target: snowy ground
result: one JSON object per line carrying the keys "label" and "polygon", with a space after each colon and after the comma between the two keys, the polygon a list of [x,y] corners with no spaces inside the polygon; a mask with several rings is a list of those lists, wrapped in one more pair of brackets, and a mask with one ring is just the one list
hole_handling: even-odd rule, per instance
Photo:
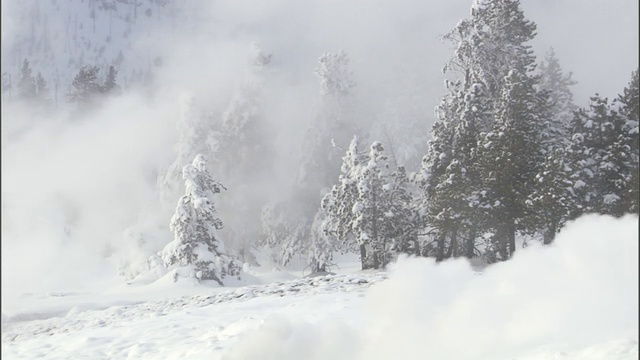
{"label": "snowy ground", "polygon": [[150,285],[103,285],[101,289],[15,296],[19,301],[2,304],[2,357],[9,359],[352,359],[638,359],[638,219],[631,217],[619,220],[601,217],[588,217],[564,230],[553,247],[530,246],[511,261],[490,267],[479,273],[463,260],[450,261],[437,265],[427,259],[403,259],[387,273],[364,273],[357,271],[355,262],[344,264],[336,276],[303,278],[297,273],[252,270],[242,281],[225,288],[206,287],[186,281],[173,283],[164,278]]}

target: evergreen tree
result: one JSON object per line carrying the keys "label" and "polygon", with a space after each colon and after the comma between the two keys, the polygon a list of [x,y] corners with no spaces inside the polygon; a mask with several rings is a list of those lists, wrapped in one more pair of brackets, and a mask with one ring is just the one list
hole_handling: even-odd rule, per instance
{"label": "evergreen tree", "polygon": [[352,250],[360,249],[362,269],[372,268],[377,269],[385,267],[393,258],[396,252],[419,251],[417,243],[417,231],[421,222],[413,203],[409,181],[402,166],[392,174],[382,144],[376,141],[371,145],[368,157],[358,151],[358,138],[354,137],[348,150],[343,159],[342,173],[339,178],[339,183],[322,199],[322,209],[326,218],[322,224],[325,235],[334,237],[343,244],[343,249]]}
{"label": "evergreen tree", "polygon": [[525,202],[532,192],[538,158],[537,138],[538,130],[535,126],[535,91],[532,80],[516,70],[511,70],[505,80],[505,86],[500,100],[496,105],[494,129],[483,138],[479,147],[479,162],[482,166],[483,190],[482,207],[489,210],[489,227],[495,231],[490,244],[491,255],[499,255],[500,260],[507,260],[515,250],[515,236],[517,231],[531,230],[527,221],[528,214]]}
{"label": "evergreen tree", "polygon": [[368,257],[366,261],[372,268],[376,269],[386,266],[387,260],[387,251],[391,234],[386,233],[385,222],[389,216],[390,204],[383,189],[388,185],[388,167],[387,158],[384,154],[382,144],[376,141],[371,145],[368,162],[360,167],[355,179],[357,184],[358,196],[352,210],[354,218],[352,228],[359,244],[364,244],[367,248]]}
{"label": "evergreen tree", "polygon": [[[347,54],[343,51],[336,53],[325,53],[319,59],[319,67],[315,70],[320,86],[320,95],[319,102],[315,117],[305,136],[304,151],[301,152],[302,156],[300,170],[297,177],[297,184],[310,200],[314,203],[321,197],[324,189],[330,187],[335,178],[339,175],[340,156],[334,144],[344,145],[348,143],[352,134],[358,133],[353,117],[353,107],[355,82],[349,67],[349,59]],[[316,209],[312,209],[309,217],[314,217]]]}
{"label": "evergreen tree", "polygon": [[41,74],[42,73],[38,73],[35,79],[36,90],[37,92],[37,97],[41,103],[47,103],[49,100],[49,89],[46,81]]}
{"label": "evergreen tree", "polygon": [[607,98],[601,98],[596,94],[591,101],[588,109],[580,109],[575,115],[571,123],[571,141],[567,149],[567,155],[572,171],[570,177],[574,184],[573,188],[577,197],[577,207],[573,217],[588,212],[593,212],[616,215],[621,215],[624,211],[623,201],[624,191],[627,181],[630,177],[629,168],[625,166],[625,162],[630,158],[631,150],[628,144],[621,138],[625,124],[624,119],[614,110],[609,106]]}
{"label": "evergreen tree", "polygon": [[1,90],[2,96],[9,95],[10,97],[12,87],[10,74],[6,72],[4,72],[3,74],[2,72],[1,83]]}
{"label": "evergreen tree", "polygon": [[534,226],[543,231],[543,244],[550,244],[554,239],[557,233],[571,216],[575,211],[575,193],[573,189],[573,183],[570,178],[570,168],[567,166],[564,149],[556,149],[551,153],[547,153],[543,162],[539,164],[539,169],[536,175],[534,186],[535,190],[529,197],[527,203],[533,216]]}
{"label": "evergreen tree", "polygon": [[307,245],[306,243],[308,234],[306,220],[300,213],[295,211],[295,205],[283,202],[276,204],[267,204],[263,209],[261,218],[263,235],[256,245],[263,246],[267,246],[272,249],[272,260],[279,265],[285,266],[289,264],[293,256],[305,254],[307,250]]}
{"label": "evergreen tree", "polygon": [[428,144],[428,151],[423,160],[420,182],[420,187],[422,191],[421,202],[422,212],[429,227],[432,227],[436,237],[436,262],[444,259],[446,246],[445,241],[447,235],[450,231],[447,214],[448,202],[445,194],[439,193],[437,187],[444,176],[449,163],[446,155],[451,153],[453,141],[453,130],[458,120],[459,108],[462,105],[460,99],[462,93],[452,89],[459,89],[460,85],[448,83],[452,92],[443,98],[436,112],[440,120],[433,125],[432,134],[432,139]]}
{"label": "evergreen tree", "polygon": [[540,79],[539,88],[547,92],[551,106],[550,111],[555,126],[553,128],[555,136],[559,138],[558,141],[563,141],[565,146],[568,144],[568,137],[566,132],[570,122],[573,117],[573,112],[578,109],[573,102],[573,93],[569,88],[577,83],[572,78],[572,73],[564,74],[564,73],[552,47],[547,53],[545,58],[541,63],[539,67],[540,73]]}
{"label": "evergreen tree", "polygon": [[328,267],[332,265],[333,255],[336,250],[336,242],[334,237],[323,230],[323,224],[325,220],[324,213],[320,210],[316,215],[310,229],[309,234],[308,262],[312,273],[324,273],[328,271]]}
{"label": "evergreen tree", "polygon": [[460,89],[446,97],[438,108],[440,122],[434,125],[433,139],[426,157],[423,172],[429,173],[429,179],[423,183],[423,202],[427,222],[436,236],[436,260],[439,261],[449,256],[457,256],[463,254],[468,257],[474,257],[476,231],[476,227],[482,220],[475,192],[480,180],[476,163],[477,157],[476,145],[478,141],[479,133],[478,128],[486,125],[490,118],[488,110],[491,106],[481,84],[473,83],[465,90]]}
{"label": "evergreen tree", "polygon": [[96,99],[97,95],[101,93],[102,89],[101,85],[97,81],[99,69],[97,66],[86,65],[81,68],[74,78],[72,85],[72,90],[70,94],[70,101],[79,103],[84,106],[91,105]]}
{"label": "evergreen tree", "polygon": [[417,190],[414,183],[411,182],[404,167],[400,165],[389,177],[389,183],[384,186],[385,196],[389,203],[388,208],[383,225],[383,230],[391,241],[389,248],[392,257],[400,253],[417,255],[421,255],[421,247],[418,238],[418,232],[423,228],[423,220],[416,205],[416,196]]}
{"label": "evergreen tree", "polygon": [[627,87],[625,87],[622,94],[618,96],[617,101],[620,105],[619,112],[625,121],[622,134],[620,134],[618,147],[623,146],[629,146],[626,150],[630,156],[625,163],[630,173],[623,195],[624,208],[628,212],[640,214],[639,196],[640,198],[639,189],[640,180],[639,171],[639,146],[640,138],[638,128],[639,130],[640,94],[638,69],[632,73],[632,77]]}
{"label": "evergreen tree", "polygon": [[337,184],[333,185],[332,189],[322,198],[321,205],[325,218],[322,224],[322,229],[326,236],[334,236],[337,240],[337,246],[340,251],[344,252],[359,251],[361,261],[362,269],[370,268],[367,262],[367,250],[365,244],[358,242],[353,231],[353,211],[359,195],[357,183],[357,177],[361,167],[367,159],[365,154],[359,151],[359,139],[355,135],[344,157],[340,175]]}
{"label": "evergreen tree", "polygon": [[[449,82],[448,92],[438,110],[439,124],[434,125],[434,137],[425,160],[423,186],[427,225],[436,236],[436,260],[462,252],[471,258],[475,251],[476,235],[494,233],[486,250],[490,260],[507,259],[515,250],[515,234],[519,231],[533,231],[533,223],[524,202],[532,192],[535,171],[542,158],[541,133],[553,133],[552,129],[542,124],[549,124],[550,102],[548,93],[536,89],[541,76],[535,74],[536,59],[529,43],[535,36],[536,25],[525,18],[518,0],[481,0],[473,4],[470,17],[461,21],[445,38],[455,44],[455,54],[445,67],[445,71],[453,70],[462,77],[459,82]],[[463,250],[458,238],[461,233],[466,237]]]}
{"label": "evergreen tree", "polygon": [[164,175],[158,178],[158,184],[160,188],[160,196],[162,201],[166,204],[170,204],[176,201],[180,196],[180,192],[183,164],[200,153],[205,153],[207,149],[206,142],[207,129],[206,124],[206,120],[202,115],[195,98],[192,94],[184,94],[179,101],[179,105],[180,111],[177,126],[178,140],[174,148],[176,153],[176,157],[174,161],[169,167]]}
{"label": "evergreen tree", "polygon": [[191,265],[191,275],[199,280],[214,280],[222,286],[225,276],[239,276],[241,269],[240,264],[234,259],[226,254],[224,244],[217,238],[216,230],[222,229],[223,223],[216,215],[213,197],[226,188],[211,177],[206,168],[206,160],[202,154],[198,154],[190,165],[185,166],[183,170],[183,177],[185,181],[186,194],[179,199],[174,216],[172,217],[170,227],[174,234],[174,240],[165,247],[162,253],[162,258],[166,267],[175,266],[182,267]]}
{"label": "evergreen tree", "polygon": [[272,243],[272,247],[286,246],[290,243],[299,244],[299,250],[301,254],[307,253],[312,270],[317,271],[326,264],[322,258],[329,261],[324,250],[331,236],[315,232],[312,226],[321,227],[315,220],[324,218],[318,206],[324,194],[328,192],[335,178],[338,177],[340,160],[335,143],[344,144],[348,135],[354,133],[352,108],[353,96],[352,90],[355,84],[348,66],[348,58],[346,53],[340,52],[336,54],[326,53],[319,58],[319,66],[315,71],[320,84],[320,95],[315,115],[305,137],[300,159],[300,165],[290,197],[273,209],[281,214],[270,217],[270,221],[276,220],[281,223],[264,225],[265,233],[269,233],[269,228],[291,229],[292,233],[280,236],[281,245]]}
{"label": "evergreen tree", "polygon": [[25,100],[32,100],[36,98],[37,94],[36,80],[32,73],[32,70],[28,61],[25,58],[21,69],[21,73],[17,88],[18,88],[18,98]]}
{"label": "evergreen tree", "polygon": [[478,0],[472,6],[470,18],[464,19],[451,31],[445,35],[444,39],[453,42],[456,47],[454,56],[446,65],[445,70],[455,70],[463,74],[466,83],[481,83],[485,88],[488,95],[493,99],[497,100],[501,95],[507,73],[512,69],[516,70],[521,74],[529,74],[535,70],[535,56],[531,48],[527,43],[535,37],[536,24],[526,19],[520,7],[520,0]]}
{"label": "evergreen tree", "polygon": [[112,64],[109,68],[106,79],[103,86],[102,87],[102,92],[109,94],[116,93],[120,91],[120,86],[117,84],[116,79],[118,73],[114,66]]}
{"label": "evergreen tree", "polygon": [[628,85],[624,88],[623,93],[618,96],[617,101],[621,103],[620,114],[626,117],[630,121],[635,121],[637,122],[640,117],[639,80],[639,73],[637,68],[632,74],[631,80]]}
{"label": "evergreen tree", "polygon": [[[270,201],[270,189],[265,189],[263,179],[271,174],[274,165],[275,153],[274,137],[268,136],[271,130],[263,109],[263,101],[266,94],[265,90],[271,77],[272,72],[270,68],[271,55],[263,51],[253,43],[249,51],[246,76],[238,87],[222,117],[220,126],[209,133],[207,139],[208,150],[213,156],[213,164],[219,169],[221,178],[237,187],[235,192],[223,195],[228,214],[234,214],[230,217],[230,230],[226,231],[225,236],[236,247],[235,251],[246,253],[255,245],[264,234],[263,224],[260,220],[262,207]],[[296,229],[295,225],[280,227],[274,224],[274,227]],[[273,207],[273,212],[279,212],[282,206]],[[276,214],[272,219],[284,218]]]}

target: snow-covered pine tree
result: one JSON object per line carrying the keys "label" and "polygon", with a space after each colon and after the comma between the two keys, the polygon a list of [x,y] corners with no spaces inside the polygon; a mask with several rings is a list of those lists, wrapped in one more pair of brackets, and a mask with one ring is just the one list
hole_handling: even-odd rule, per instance
{"label": "snow-covered pine tree", "polygon": [[499,254],[499,260],[507,260],[515,250],[515,236],[518,231],[531,230],[527,221],[528,210],[524,202],[532,192],[536,169],[539,160],[538,141],[539,132],[535,122],[536,95],[532,79],[516,70],[511,70],[504,81],[504,87],[500,100],[496,105],[496,118],[494,127],[481,141],[478,152],[479,161],[483,183],[481,207],[487,209],[490,229],[495,231],[490,246],[491,256]]}
{"label": "snow-covered pine tree", "polygon": [[116,79],[118,72],[113,65],[111,65],[108,70],[108,72],[103,86],[102,87],[102,91],[106,94],[114,94],[119,92],[121,87],[117,84]]}
{"label": "snow-covered pine tree", "polygon": [[[540,149],[536,147],[537,136],[542,129],[538,123],[544,118],[548,103],[544,95],[535,89],[540,77],[534,73],[536,66],[536,59],[529,43],[535,36],[536,25],[525,17],[518,0],[480,0],[473,3],[470,17],[462,21],[443,38],[455,44],[454,55],[445,67],[444,71],[455,70],[462,78],[458,91],[469,91],[474,85],[482,88],[481,105],[484,115],[474,124],[478,143],[474,153],[477,158],[478,172],[477,191],[465,198],[475,208],[470,233],[486,234],[494,233],[494,242],[489,244],[489,252],[500,250],[501,258],[506,259],[515,248],[515,232],[532,226],[525,221],[525,209],[519,204],[524,204],[533,177],[532,170],[540,160]],[[455,164],[449,169],[454,176],[457,164],[452,156],[453,150],[440,155],[428,155],[434,164],[439,164],[439,173],[430,175],[430,191],[437,196],[436,186],[449,186],[443,172],[451,163]],[[495,197],[494,191],[502,191],[507,189],[514,190],[513,194],[504,193],[498,197],[505,199],[506,195],[521,196],[508,200],[521,214],[514,215],[513,224],[498,225],[495,221],[512,222],[499,216],[499,209],[508,205]],[[512,186],[503,187],[504,183],[511,176],[506,174],[496,159],[512,158],[513,176],[522,177],[517,181],[527,181],[523,183],[508,181]],[[449,222],[458,215],[446,211],[449,204],[442,200],[442,212],[431,212],[433,220],[439,215],[443,222]],[[445,257],[444,251],[447,232],[437,231],[436,258]],[[457,96],[459,100],[449,105],[455,107],[447,111],[454,113],[464,107],[464,96]],[[522,117],[518,122],[518,130],[512,129],[510,123],[513,116]],[[453,134],[448,125],[442,125],[443,133]],[[517,143],[509,144],[505,135],[519,137],[511,139]],[[489,153],[500,148],[501,155]],[[512,157],[513,153],[519,154],[519,160]],[[528,152],[526,159],[521,152]],[[448,156],[452,161],[445,160]],[[502,175],[503,179],[495,178]]]}
{"label": "snow-covered pine tree", "polygon": [[1,78],[1,89],[2,99],[9,99],[11,96],[12,84],[11,79],[11,75],[7,72],[3,72]]}
{"label": "snow-covered pine tree", "polygon": [[337,247],[341,252],[355,252],[359,250],[362,268],[365,269],[369,267],[367,263],[367,250],[364,244],[358,242],[353,231],[353,214],[354,206],[358,199],[359,195],[357,183],[357,178],[359,174],[360,168],[367,160],[367,156],[359,150],[359,139],[355,135],[344,157],[340,175],[337,184],[333,185],[332,189],[322,198],[321,204],[321,208],[324,213],[325,218],[322,224],[322,230],[328,236],[336,237]]}
{"label": "snow-covered pine tree", "polygon": [[[267,244],[275,250],[279,263],[284,264],[288,263],[290,256],[281,257],[286,254],[283,249],[293,249],[301,256],[311,251],[308,255],[311,267],[324,267],[318,247],[329,239],[326,235],[312,234],[315,219],[322,218],[318,204],[330,187],[333,180],[338,176],[339,160],[333,140],[352,133],[352,89],[354,85],[348,66],[348,57],[343,51],[336,54],[326,53],[319,58],[320,66],[316,70],[320,85],[320,95],[315,115],[305,137],[304,148],[301,152],[300,166],[289,197],[267,209],[270,216],[263,218],[263,234]],[[277,238],[273,238],[274,229],[279,229]]]}
{"label": "snow-covered pine tree", "polygon": [[579,109],[572,120],[570,129],[571,141],[567,149],[567,154],[569,166],[572,170],[570,177],[577,197],[576,211],[572,217],[576,217],[582,213],[593,212],[616,215],[624,214],[624,208],[622,199],[627,180],[630,176],[629,170],[624,164],[630,157],[631,149],[620,137],[625,126],[625,121],[609,104],[607,98],[602,98],[596,94],[592,97],[588,109]]}
{"label": "snow-covered pine tree", "polygon": [[280,202],[276,204],[268,204],[263,207],[261,218],[263,235],[257,242],[257,246],[268,246],[272,251],[272,260],[279,265],[286,267],[295,255],[300,256],[306,254],[308,245],[308,225],[305,218],[296,209],[296,205],[284,202]]}
{"label": "snow-covered pine tree", "polygon": [[367,249],[367,257],[366,261],[372,268],[377,269],[385,267],[389,260],[387,253],[392,241],[392,234],[388,233],[389,227],[386,223],[392,215],[389,192],[384,189],[392,190],[389,181],[389,166],[387,157],[383,152],[384,148],[380,142],[374,142],[370,148],[368,161],[360,166],[355,179],[357,186],[358,196],[352,210],[354,218],[352,228],[359,244],[363,244]]}
{"label": "snow-covered pine tree", "polygon": [[490,122],[491,116],[489,109],[492,107],[481,83],[473,83],[466,89],[464,97],[464,106],[461,110],[460,120],[454,129],[452,141],[453,147],[450,158],[450,162],[445,171],[443,179],[436,188],[448,198],[448,204],[453,214],[452,218],[454,226],[451,233],[451,244],[446,257],[461,255],[470,258],[475,257],[476,240],[480,226],[486,219],[482,210],[478,206],[478,190],[481,183],[480,170],[477,163],[478,157],[477,145],[481,135],[480,130]]}
{"label": "snow-covered pine tree", "polygon": [[158,182],[160,189],[160,195],[161,199],[164,204],[172,204],[180,197],[180,193],[183,165],[198,154],[203,154],[207,152],[206,142],[206,138],[208,131],[205,121],[197,105],[194,95],[190,93],[185,93],[179,100],[179,106],[180,110],[178,120],[176,125],[178,134],[178,139],[174,149],[176,153],[175,159],[163,176],[159,177]]}
{"label": "snow-covered pine tree", "polygon": [[452,70],[457,71],[463,75],[466,83],[474,82],[483,84],[489,97],[495,100],[500,98],[506,75],[512,68],[523,74],[529,74],[535,70],[535,58],[531,46],[526,44],[535,37],[536,24],[525,18],[521,9],[519,0],[478,0],[473,3],[470,17],[459,22],[457,26],[444,36],[445,40],[453,42],[455,46],[454,56],[445,67],[445,71]]}
{"label": "snow-covered pine tree", "polygon": [[450,233],[447,210],[448,206],[446,195],[438,192],[437,187],[444,176],[445,172],[451,161],[448,157],[452,152],[454,128],[458,122],[462,106],[463,93],[460,82],[451,82],[447,81],[446,85],[449,92],[442,99],[436,110],[439,121],[434,124],[432,130],[432,138],[429,142],[427,154],[423,157],[421,172],[418,180],[422,193],[419,201],[421,212],[425,217],[426,222],[435,234],[436,240],[435,256],[437,261],[444,259],[446,246],[445,242],[446,236]]}
{"label": "snow-covered pine tree", "polygon": [[[564,74],[554,51],[552,47],[547,53],[545,59],[539,64],[540,80],[538,87],[539,89],[547,92],[550,105],[549,110],[551,117],[547,119],[553,126],[547,126],[547,132],[542,140],[549,138],[557,143],[559,142],[566,146],[569,139],[567,133],[570,121],[573,117],[573,112],[577,110],[577,106],[573,102],[573,94],[570,87],[577,83],[572,78],[572,73]],[[551,153],[555,149],[549,149]]]}
{"label": "snow-covered pine tree", "polygon": [[247,72],[242,82],[238,87],[228,107],[222,117],[221,128],[208,135],[208,145],[215,156],[215,161],[224,174],[236,173],[244,175],[249,170],[255,173],[270,165],[269,161],[264,161],[265,157],[272,152],[264,135],[267,129],[262,110],[261,97],[264,82],[268,73],[268,69],[271,59],[271,54],[266,53],[254,44],[251,44],[248,57]]}
{"label": "snow-covered pine tree", "polygon": [[538,165],[538,170],[535,180],[533,193],[529,195],[529,198],[526,203],[529,208],[533,218],[534,224],[543,234],[543,244],[550,244],[554,239],[556,234],[575,212],[575,193],[573,189],[573,183],[570,179],[570,168],[566,165],[565,150],[559,148],[545,154],[543,162]]}
{"label": "snow-covered pine tree", "polygon": [[[257,45],[252,43],[249,49],[244,77],[238,86],[226,110],[223,114],[220,128],[210,133],[207,140],[209,150],[213,157],[212,162],[220,171],[220,175],[226,182],[235,184],[236,191],[222,196],[227,206],[225,212],[232,215],[227,222],[231,229],[225,231],[225,236],[235,252],[248,254],[263,234],[261,218],[262,207],[269,203],[269,189],[264,188],[264,178],[271,175],[274,163],[275,153],[274,137],[268,135],[271,130],[263,109],[263,101],[265,93],[265,87],[271,77],[272,72],[270,68],[271,54],[264,51]],[[281,206],[272,209],[277,213]],[[279,214],[272,219],[282,218]]]}
{"label": "snow-covered pine tree", "polygon": [[99,66],[86,65],[81,68],[74,78],[72,85],[72,89],[69,98],[71,102],[76,102],[84,107],[92,105],[95,100],[97,95],[101,93],[102,86],[97,81],[98,78]]}
{"label": "snow-covered pine tree", "polygon": [[37,99],[40,104],[45,105],[49,102],[49,90],[48,85],[46,81],[40,72],[39,71],[35,79],[36,91],[37,95],[36,96]]}
{"label": "snow-covered pine tree", "polygon": [[[358,133],[357,125],[354,118],[353,109],[355,81],[349,67],[349,58],[345,52],[341,51],[336,53],[325,53],[318,59],[319,67],[315,70],[320,86],[320,95],[315,115],[305,135],[304,148],[302,155],[300,169],[297,175],[297,183],[303,192],[307,193],[310,199],[320,199],[324,189],[328,189],[339,174],[339,168],[341,160],[341,154],[334,144],[345,146],[351,139],[352,134]],[[313,207],[308,216],[313,219],[317,209]],[[313,200],[315,205],[317,200]]]}
{"label": "snow-covered pine tree", "polygon": [[385,267],[394,257],[397,251],[416,253],[420,251],[417,241],[417,232],[422,222],[413,203],[413,198],[406,172],[402,166],[392,174],[382,144],[376,141],[372,144],[368,155],[358,152],[358,138],[354,137],[344,157],[338,184],[334,185],[332,191],[326,194],[322,201],[322,208],[325,218],[321,226],[325,235],[324,242],[332,241],[331,237],[335,237],[343,250],[352,251],[360,249],[362,269],[377,269]]}
{"label": "snow-covered pine tree", "polygon": [[308,259],[308,264],[311,269],[311,273],[324,273],[328,271],[330,266],[332,265],[333,255],[336,250],[336,241],[335,237],[324,231],[323,226],[325,219],[324,212],[319,211],[316,215],[310,229],[309,234]]}
{"label": "snow-covered pine tree", "polygon": [[625,187],[623,194],[623,200],[625,211],[632,213],[640,214],[640,207],[639,203],[640,199],[639,187],[640,182],[639,165],[639,146],[640,138],[639,133],[640,105],[639,74],[637,69],[632,73],[632,77],[628,85],[624,88],[623,93],[619,95],[616,101],[620,105],[618,111],[625,121],[622,133],[617,141],[621,143],[617,146],[625,145],[629,147],[628,152],[629,156],[626,166],[628,167],[630,176]]}
{"label": "snow-covered pine tree", "polygon": [[418,205],[416,207],[417,191],[415,184],[411,182],[404,166],[399,166],[389,177],[389,183],[382,188],[386,192],[385,196],[389,201],[388,211],[385,214],[385,220],[383,224],[385,234],[388,234],[392,242],[389,247],[391,255],[395,255],[400,253],[416,255],[421,255],[421,245],[418,238],[419,232],[424,226],[423,218],[420,214]]}
{"label": "snow-covered pine tree", "polygon": [[190,165],[183,167],[183,178],[185,182],[186,193],[179,199],[175,213],[171,219],[170,228],[174,234],[174,240],[165,246],[161,255],[166,267],[181,267],[190,266],[190,275],[200,280],[214,280],[222,286],[225,276],[239,276],[241,271],[241,264],[227,254],[223,242],[216,236],[216,230],[223,228],[223,222],[217,217],[213,197],[225,188],[218,182],[211,177],[206,168],[206,160],[203,154],[198,154]]}
{"label": "snow-covered pine tree", "polygon": [[34,99],[37,95],[36,80],[32,73],[32,70],[30,66],[29,61],[25,59],[22,66],[19,81],[17,86],[18,92],[18,98],[24,100],[30,100]]}

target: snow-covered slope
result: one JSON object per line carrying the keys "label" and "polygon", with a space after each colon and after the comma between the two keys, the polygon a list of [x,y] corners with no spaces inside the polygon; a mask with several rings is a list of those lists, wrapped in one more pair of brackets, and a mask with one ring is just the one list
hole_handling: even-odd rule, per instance
{"label": "snow-covered slope", "polygon": [[162,57],[155,46],[161,41],[165,32],[169,34],[187,21],[197,21],[197,16],[191,16],[190,11],[198,7],[197,1],[135,0],[76,0],[70,1],[50,0],[38,1],[3,1],[2,69],[16,77],[24,59],[29,60],[34,73],[41,72],[50,85],[50,90],[62,99],[79,68],[84,65],[96,65],[102,67],[105,75],[109,66],[114,65],[119,71],[119,82],[125,85],[133,81],[141,80],[162,64]]}

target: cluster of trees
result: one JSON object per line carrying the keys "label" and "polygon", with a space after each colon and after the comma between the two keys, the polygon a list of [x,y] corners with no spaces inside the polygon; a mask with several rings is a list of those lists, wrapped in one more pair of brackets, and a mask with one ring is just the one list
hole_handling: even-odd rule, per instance
{"label": "cluster of trees", "polygon": [[[117,71],[114,66],[110,66],[107,71],[104,81],[100,81],[100,67],[91,65],[86,65],[81,67],[75,76],[70,88],[68,95],[68,101],[84,106],[95,103],[102,96],[120,93],[120,87],[117,83]],[[16,87],[17,93],[12,95],[13,88],[12,77],[6,72],[2,74],[2,94],[20,101],[28,102],[32,104],[50,105],[51,101],[51,90],[48,83],[39,71],[34,77],[34,72],[28,60],[24,59]],[[55,96],[57,102],[57,85],[56,83]]]}
{"label": "cluster of trees", "polygon": [[[517,249],[517,235],[531,235],[548,245],[565,223],[589,211],[616,216],[639,212],[638,71],[633,72],[631,82],[612,103],[596,94],[586,108],[577,108],[573,102],[571,73],[564,74],[552,49],[539,64],[529,42],[535,38],[536,24],[526,19],[517,0],[483,0],[475,3],[469,16],[444,37],[454,45],[455,51],[445,70],[455,78],[446,82],[446,92],[436,109],[437,117],[421,168],[412,173],[390,158],[394,144],[375,141],[365,150],[360,139],[367,139],[354,111],[355,84],[344,52],[322,54],[316,74],[320,84],[319,103],[299,160],[299,172],[289,198],[274,203],[263,197],[251,204],[264,204],[262,210],[237,208],[236,218],[241,221],[232,244],[249,242],[241,248],[244,255],[256,246],[270,247],[275,261],[285,266],[296,256],[306,256],[312,272],[328,271],[335,252],[358,252],[363,269],[382,269],[400,253],[431,257],[439,261],[451,257],[480,257],[488,263],[509,259]],[[202,155],[198,155],[192,165],[186,166],[181,174],[187,183],[187,195],[180,198],[171,226],[176,238],[163,252],[166,266],[193,264],[198,278],[222,281],[224,275],[239,275],[239,265],[227,251],[212,233],[222,225],[215,216],[211,196],[223,187],[209,178]],[[259,135],[262,126],[259,81],[246,82],[215,130],[185,132],[184,149],[165,178],[165,184],[175,183],[177,169],[199,149],[213,155],[216,170],[232,173],[239,166],[249,166],[256,176],[268,175],[270,143]],[[269,64],[270,56],[260,53],[255,59],[254,78]],[[243,182],[245,188],[229,200],[247,204],[251,182]],[[252,221],[260,215],[262,231],[247,232]],[[261,167],[253,167],[250,158],[262,158]],[[341,149],[355,133],[348,147]]]}
{"label": "cluster of trees", "polygon": [[[39,71],[34,77],[29,61],[25,59],[23,63],[16,87],[17,92],[15,95],[16,98],[22,100],[32,102],[48,103],[50,98],[49,89],[47,82]],[[11,98],[13,87],[12,78],[9,73],[2,73],[2,95],[6,94]]]}
{"label": "cluster of trees", "polygon": [[[634,72],[630,83],[612,104],[596,95],[587,109],[576,109],[570,87],[575,84],[570,74],[564,74],[552,49],[539,65],[529,43],[535,36],[536,25],[525,18],[517,0],[488,0],[474,4],[470,18],[462,21],[444,38],[454,43],[456,51],[445,69],[459,76],[446,84],[447,92],[436,109],[438,120],[433,126],[432,137],[420,171],[409,177],[402,166],[391,169],[381,143],[373,142],[368,156],[360,153],[358,141],[354,139],[346,153],[337,184],[323,197],[319,213],[306,217],[310,233],[297,231],[304,240],[275,243],[284,247],[283,254],[306,252],[313,271],[324,271],[334,251],[360,253],[363,269],[384,267],[397,253],[404,253],[434,257],[439,261],[449,257],[483,257],[487,263],[509,259],[516,250],[516,234],[537,236],[546,244],[550,243],[565,222],[589,211],[617,216],[638,212],[638,72]],[[336,84],[340,81],[327,81],[322,84]],[[324,170],[323,175],[336,176]],[[314,181],[323,178],[314,174]]]}
{"label": "cluster of trees", "polygon": [[69,94],[69,101],[78,103],[84,105],[93,104],[101,96],[115,94],[120,91],[120,87],[117,83],[117,71],[112,64],[109,68],[104,82],[100,83],[99,79],[100,67],[93,65],[82,66],[74,78],[71,85],[71,90]]}

